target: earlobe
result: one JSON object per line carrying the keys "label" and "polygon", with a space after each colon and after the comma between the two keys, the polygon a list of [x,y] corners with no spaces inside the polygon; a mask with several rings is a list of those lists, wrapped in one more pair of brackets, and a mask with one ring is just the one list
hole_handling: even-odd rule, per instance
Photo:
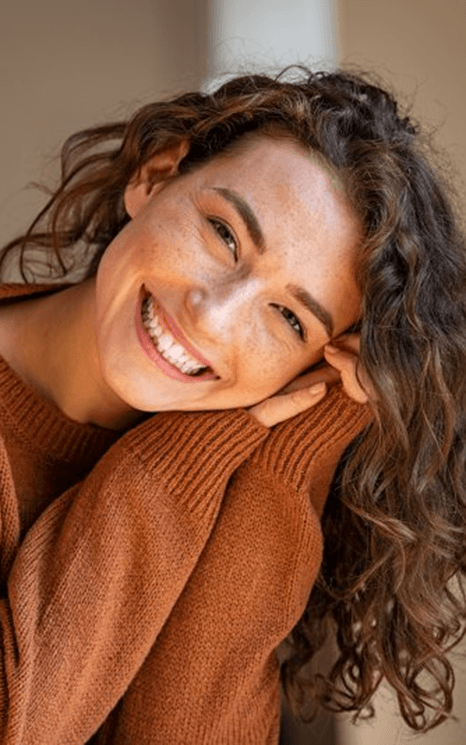
{"label": "earlobe", "polygon": [[124,195],[124,203],[127,214],[133,219],[153,194],[160,190],[167,179],[177,175],[180,162],[189,151],[189,144],[188,140],[182,140],[174,145],[161,150],[144,163],[138,172],[126,187]]}

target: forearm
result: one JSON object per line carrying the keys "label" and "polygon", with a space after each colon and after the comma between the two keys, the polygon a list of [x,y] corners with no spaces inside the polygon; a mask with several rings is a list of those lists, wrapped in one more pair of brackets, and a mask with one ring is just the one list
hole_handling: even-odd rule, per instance
{"label": "forearm", "polygon": [[230,474],[268,433],[243,412],[227,412],[219,414],[158,415],[126,435],[102,459],[87,478],[60,497],[46,510],[27,535],[17,555],[8,579],[8,596],[1,599],[0,618],[2,637],[2,726],[5,745],[45,742],[49,745],[85,742],[109,713],[136,674],[183,589],[212,530]]}

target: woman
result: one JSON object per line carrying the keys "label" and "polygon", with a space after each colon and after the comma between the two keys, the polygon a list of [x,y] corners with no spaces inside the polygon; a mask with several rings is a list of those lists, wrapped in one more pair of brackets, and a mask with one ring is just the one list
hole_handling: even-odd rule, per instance
{"label": "woman", "polygon": [[[2,617],[3,654],[2,735],[5,743],[164,742],[203,743],[278,742],[280,678],[295,712],[310,704],[363,713],[383,676],[395,687],[404,719],[421,732],[443,721],[451,709],[452,671],[444,650],[463,635],[465,607],[448,582],[464,570],[464,462],[465,251],[448,199],[418,146],[416,131],[389,94],[361,77],[342,72],[314,74],[303,69],[296,82],[255,75],[231,80],[212,95],[195,93],[142,108],[128,123],[95,128],[72,136],[63,150],[61,184],[26,235],[4,247],[1,262],[19,246],[24,281],[23,251],[32,246],[54,255],[65,278],[78,262],[82,281],[58,285],[4,285],[0,319],[2,367]],[[304,668],[334,626],[340,655],[328,676],[305,677]],[[292,650],[280,671],[276,650],[287,636]],[[323,560],[319,519],[331,486],[322,524],[326,544]]]}

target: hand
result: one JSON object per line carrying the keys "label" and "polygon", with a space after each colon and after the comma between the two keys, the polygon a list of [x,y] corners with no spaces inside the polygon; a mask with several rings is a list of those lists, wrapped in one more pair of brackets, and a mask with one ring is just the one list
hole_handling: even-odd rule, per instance
{"label": "hand", "polygon": [[339,372],[344,389],[348,396],[357,402],[362,403],[366,403],[370,398],[375,399],[369,382],[360,364],[358,369],[359,355],[359,334],[352,334],[340,337],[336,343],[338,347],[331,344],[324,346],[324,356],[327,362]]}
{"label": "hand", "polygon": [[[253,416],[262,424],[267,427],[271,427],[301,413],[315,405],[324,398],[327,389],[325,379],[327,373],[323,374],[321,370],[317,370],[298,377],[278,393],[249,409],[249,413]],[[331,375],[339,380],[339,375],[334,369]],[[330,369],[326,366],[325,371]]]}
{"label": "hand", "polygon": [[358,374],[364,387],[360,384],[356,373],[358,360],[359,340],[359,334],[351,334],[338,340],[338,347],[329,344],[324,347],[324,356],[327,363],[312,371],[299,376],[277,394],[249,409],[249,413],[254,416],[263,426],[271,427],[294,416],[312,407],[325,397],[327,386],[341,382],[347,395],[357,402],[362,404],[368,402],[370,387],[366,381],[363,370],[359,370]]}

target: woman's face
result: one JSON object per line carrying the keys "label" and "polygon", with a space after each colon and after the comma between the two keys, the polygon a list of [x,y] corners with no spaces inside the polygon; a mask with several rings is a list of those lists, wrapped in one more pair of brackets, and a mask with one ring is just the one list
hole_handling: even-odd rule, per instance
{"label": "woman's face", "polygon": [[[254,135],[244,138],[229,155],[219,156],[186,175],[164,178],[160,175],[173,157],[173,170],[180,155],[158,155],[126,191],[126,208],[132,220],[108,247],[101,261],[96,279],[96,340],[101,370],[106,384],[130,407],[140,411],[224,409],[249,406],[269,397],[322,357],[323,346],[359,319],[360,299],[354,273],[359,227],[345,200],[341,186],[308,150],[288,140]],[[154,343],[138,328],[143,292],[149,291],[154,299]],[[160,174],[151,187],[150,169]],[[210,369],[193,374],[202,363]]]}

